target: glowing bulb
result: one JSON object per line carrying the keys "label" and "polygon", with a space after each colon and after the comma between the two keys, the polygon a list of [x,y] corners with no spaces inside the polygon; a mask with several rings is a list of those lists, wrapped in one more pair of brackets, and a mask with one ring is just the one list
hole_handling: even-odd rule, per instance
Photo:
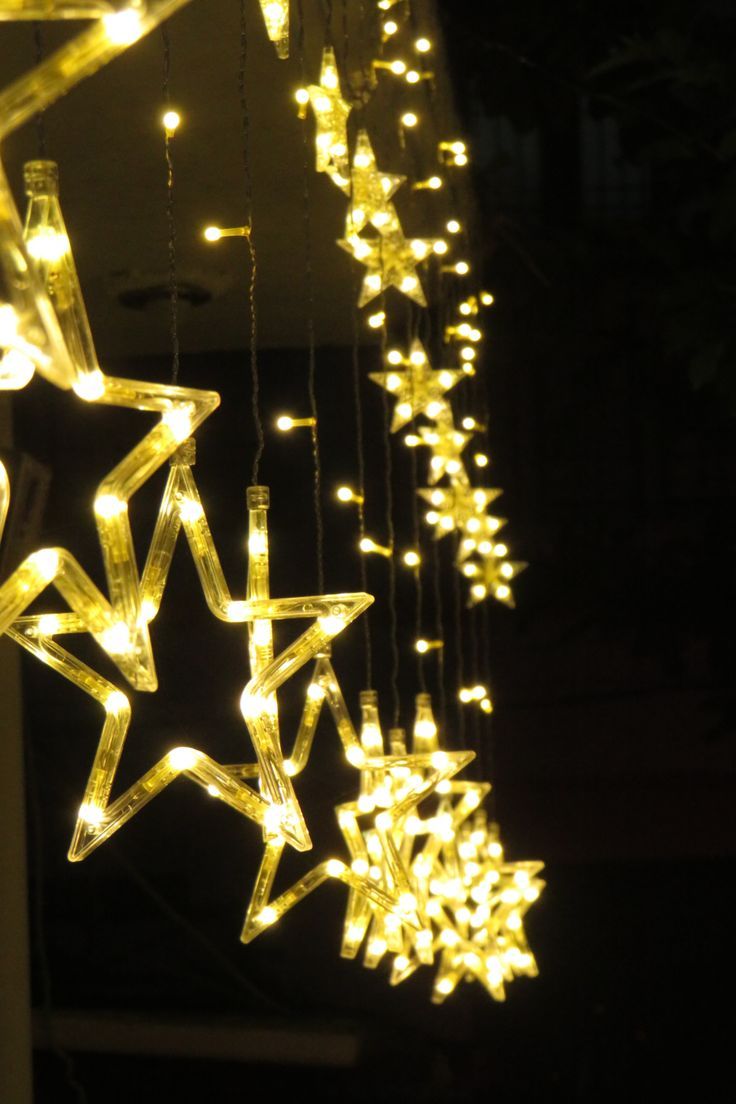
{"label": "glowing bulb", "polygon": [[203,235],[207,241],[214,242],[220,240],[222,233],[221,229],[213,225],[205,228]]}
{"label": "glowing bulb", "polygon": [[162,117],[162,123],[167,135],[173,135],[181,123],[181,116],[176,110],[167,110]]}
{"label": "glowing bulb", "polygon": [[474,462],[477,466],[483,468],[489,465],[489,459],[487,455],[483,453],[474,454]]}
{"label": "glowing bulb", "polygon": [[296,102],[301,106],[306,106],[309,102],[310,98],[308,90],[305,88],[298,88],[294,94]]}
{"label": "glowing bulb", "polygon": [[455,272],[459,275],[466,275],[470,272],[470,267],[468,263],[464,261],[458,261],[455,266]]}
{"label": "glowing bulb", "polygon": [[412,112],[405,112],[401,117],[401,122],[403,126],[410,129],[414,127],[418,124],[418,116]]}
{"label": "glowing bulb", "polygon": [[200,755],[195,749],[187,747],[177,747],[168,752],[168,759],[170,764],[176,771],[184,771],[193,768],[196,764]]}
{"label": "glowing bulb", "polygon": [[278,914],[275,908],[271,906],[265,906],[259,913],[256,919],[259,924],[265,926],[271,926],[278,918]]}
{"label": "glowing bulb", "polygon": [[483,291],[480,295],[481,302],[483,306],[491,306],[494,302],[494,297],[490,292]]}
{"label": "glowing bulb", "polygon": [[115,45],[129,45],[133,43],[142,35],[144,30],[140,12],[131,8],[104,15],[102,21],[104,29],[110,42]]}
{"label": "glowing bulb", "polygon": [[[388,351],[386,359],[391,364],[395,366],[401,364],[403,361],[403,357],[399,350],[393,349]],[[395,376],[390,378],[399,379]]]}
{"label": "glowing bulb", "polygon": [[432,43],[427,37],[419,37],[414,44],[416,50],[421,53],[426,53],[432,50]]}
{"label": "glowing bulb", "polygon": [[391,20],[387,20],[383,25],[383,31],[386,36],[390,36],[394,34],[398,31],[398,25],[395,21]]}
{"label": "glowing bulb", "polygon": [[442,179],[436,175],[429,178],[427,182],[427,186],[432,190],[437,190],[441,188],[443,184]]}
{"label": "glowing bulb", "polygon": [[103,494],[96,498],[94,504],[94,511],[97,516],[104,519],[109,519],[124,514],[127,509],[127,503],[116,495],[112,494]]}
{"label": "glowing bulb", "polygon": [[403,75],[406,71],[406,64],[402,60],[398,59],[390,63],[389,67],[391,72],[398,76]]}
{"label": "glowing bulb", "polygon": [[382,831],[389,831],[394,826],[393,818],[389,812],[381,812],[376,816],[375,821],[376,828]]}
{"label": "glowing bulb", "polygon": [[446,227],[447,231],[452,234],[456,234],[460,233],[462,228],[460,223],[457,219],[452,219],[447,222]]}
{"label": "glowing bulb", "polygon": [[318,618],[318,623],[321,630],[326,634],[330,636],[335,636],[344,629],[346,622],[344,616],[340,615],[328,615]]}
{"label": "glowing bulb", "polygon": [[418,639],[415,643],[415,648],[418,653],[423,654],[429,651],[429,644],[427,640],[423,639]]}
{"label": "glowing bulb", "polygon": [[435,987],[436,991],[444,995],[449,995],[454,990],[454,982],[449,978],[441,978],[436,982]]}
{"label": "glowing bulb", "polygon": [[433,244],[433,252],[437,255],[443,255],[447,253],[449,248],[447,242],[441,239],[437,239]]}
{"label": "glowing bulb", "polygon": [[413,550],[409,550],[403,554],[403,562],[410,567],[418,567],[421,563],[421,559],[420,554]]}
{"label": "glowing bulb", "polygon": [[117,690],[111,692],[107,697],[105,701],[105,708],[107,712],[116,714],[125,711],[129,706],[129,701],[125,694]]}
{"label": "glowing bulb", "polygon": [[352,746],[347,749],[345,754],[348,762],[353,766],[357,768],[360,768],[364,766],[366,759],[365,752],[360,747]]}
{"label": "glowing bulb", "polygon": [[345,864],[341,861],[337,859],[329,859],[326,864],[326,872],[331,877],[340,877],[345,872],[346,868]]}
{"label": "glowing bulb", "polygon": [[369,327],[376,329],[381,328],[384,324],[386,316],[384,311],[379,311],[369,316],[367,320]]}
{"label": "glowing bulb", "polygon": [[292,429],[295,421],[290,417],[286,415],[278,416],[276,423],[277,428],[282,431],[288,431]]}
{"label": "glowing bulb", "polygon": [[97,400],[105,393],[105,380],[101,371],[97,370],[84,373],[77,378],[73,386],[73,389],[76,395],[86,401],[92,402]]}
{"label": "glowing bulb", "polygon": [[78,814],[80,820],[92,827],[99,827],[104,818],[104,812],[100,807],[92,803],[85,802],[80,806]]}

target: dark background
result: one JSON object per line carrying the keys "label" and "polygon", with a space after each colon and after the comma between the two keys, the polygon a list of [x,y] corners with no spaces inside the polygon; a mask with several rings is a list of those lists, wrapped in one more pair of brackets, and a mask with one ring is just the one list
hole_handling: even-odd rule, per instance
{"label": "dark background", "polygon": [[[516,584],[517,608],[461,614],[458,644],[449,541],[442,542],[448,742],[481,750],[475,776],[493,776],[497,817],[511,858],[544,858],[548,888],[527,922],[541,977],[509,986],[507,1003],[495,1006],[477,986],[464,986],[439,1010],[431,1005],[428,970],[392,991],[384,978],[337,957],[344,899],[338,886],[322,889],[247,949],[237,939],[258,856],[257,833],[181,780],[82,865],[69,866],[64,855],[99,725],[98,710],[38,664],[24,660],[39,1101],[75,1100],[75,1076],[90,1100],[239,1099],[250,1092],[311,1093],[330,1099],[666,1100],[686,1091],[713,1101],[732,1032],[730,931],[734,873],[734,535],[733,334],[736,123],[732,58],[736,17],[728,4],[524,3],[442,10],[457,106],[471,145],[477,213],[472,256],[497,304],[488,315],[484,383],[472,397],[489,411],[489,448],[513,554],[532,565]],[[154,637],[162,691],[149,699],[134,693],[134,719],[118,784],[134,779],[175,741],[203,745],[222,762],[239,758],[243,745],[236,703],[247,671],[243,635],[207,615],[188,556],[181,548]],[[43,541],[71,545],[85,566],[101,568],[87,509],[99,478],[141,434],[144,418],[115,411],[88,411],[37,381],[15,401],[16,441],[53,471]],[[306,411],[307,350],[290,336],[283,349],[271,334],[260,359],[267,441],[262,477],[272,489],[273,594],[317,589],[309,437],[277,435],[271,425],[281,410]],[[198,434],[197,478],[231,586],[244,578],[245,493],[254,441],[249,411],[248,355],[230,351],[183,356],[182,383],[219,389],[224,403]],[[62,1055],[48,1047],[48,1024],[71,1010],[98,1025],[112,1014],[127,1024],[176,1023],[283,1030],[282,1062],[219,1061],[190,1057],[94,1054],[82,1028]],[[319,343],[317,362],[329,590],[359,589],[354,514],[330,501],[335,484],[356,479],[351,347],[334,346]],[[353,780],[327,724],[300,787],[319,852],[332,844],[331,805],[351,792]],[[368,531],[379,540],[386,527],[380,394],[367,380],[363,392],[368,478]],[[376,685],[387,713],[391,705],[386,562],[368,562]],[[415,692],[415,594],[408,575],[398,576],[401,717],[408,726]],[[352,711],[364,682],[363,634],[357,624],[335,646],[335,664]],[[458,679],[485,676],[486,658],[495,706],[492,727],[454,705]],[[411,473],[408,450],[394,442],[398,544],[411,540]],[[167,378],[167,359],[138,356],[104,363],[114,373]],[[135,498],[132,517],[145,535],[155,514],[157,486]],[[430,636],[437,612],[429,566],[424,573],[424,631]],[[307,1030],[313,1065],[286,1059]],[[355,1056],[342,1068],[335,1034],[355,1042]],[[375,347],[359,349],[361,375],[377,364]],[[310,858],[294,856],[283,877],[304,871]],[[284,709],[284,731],[295,721],[294,703]],[[428,336],[435,339],[443,316],[436,310]]]}

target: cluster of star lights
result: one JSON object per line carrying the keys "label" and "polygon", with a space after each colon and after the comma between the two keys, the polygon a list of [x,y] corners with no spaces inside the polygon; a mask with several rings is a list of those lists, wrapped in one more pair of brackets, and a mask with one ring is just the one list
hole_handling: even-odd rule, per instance
{"label": "cluster of star lights", "polygon": [[[248,488],[248,572],[245,596],[234,598],[224,575],[193,472],[196,459],[194,434],[220,403],[215,392],[109,376],[99,365],[59,198],[58,167],[41,159],[25,164],[26,218],[20,219],[0,165],[0,390],[18,391],[39,376],[94,409],[99,404],[139,411],[156,419],[132,450],[101,480],[92,507],[105,571],[104,593],[66,547],[41,548],[27,557],[0,585],[0,631],[94,700],[101,709],[101,727],[67,857],[81,861],[181,775],[257,825],[264,852],[247,907],[242,939],[249,942],[320,885],[332,879],[349,891],[341,954],[352,959],[364,945],[364,964],[372,968],[391,955],[391,984],[397,984],[423,965],[437,964],[432,1000],[442,1001],[461,980],[479,980],[495,999],[503,999],[505,982],[537,971],[524,934],[524,914],[541,892],[540,863],[505,863],[495,824],[488,824],[481,807],[490,785],[457,779],[475,755],[442,749],[428,694],[418,695],[411,752],[401,729],[392,729],[385,748],[374,690],[361,694],[362,725],[356,732],[331,661],[333,641],[373,603],[371,595],[359,592],[278,598],[270,595],[268,487]],[[254,761],[221,765],[199,747],[174,746],[121,793],[114,794],[116,774],[134,718],[130,694],[71,652],[69,638],[87,634],[134,692],[158,690],[151,629],[162,603],[178,536],[186,538],[208,609],[221,622],[247,628],[248,658],[239,705]],[[367,134],[359,134],[352,170],[348,169],[344,110],[332,54],[327,50],[320,85],[308,91],[321,126],[317,160],[351,198],[345,242],[354,254],[366,228],[378,231],[362,294],[392,282],[419,302],[423,296],[415,266],[438,249],[435,241],[407,244],[390,200],[404,179],[378,174]],[[93,24],[0,93],[0,138],[5,137],[173,14],[187,0],[152,0],[119,9],[99,0],[0,0],[0,20],[89,18]],[[311,837],[297,795],[299,777],[309,764],[320,716],[326,704],[350,770],[357,772],[355,798],[335,807],[345,853],[308,864],[305,873],[286,890],[276,885],[283,850],[312,851]],[[445,393],[463,377],[463,368],[432,373],[417,343],[399,373],[395,365],[377,381],[396,396],[395,429],[424,412],[443,433],[454,432]],[[434,447],[431,482],[449,477],[454,526],[473,533],[460,518],[482,517],[496,492],[472,488],[455,465],[455,440]],[[167,475],[142,571],[136,556],[129,514],[130,499],[163,468]],[[279,717],[279,693],[298,671],[311,665],[301,716],[293,741],[283,738]],[[279,56],[288,56],[288,2],[261,1],[266,27]],[[12,501],[9,474],[0,461],[0,542]],[[275,647],[275,622],[307,621],[280,651]],[[170,109],[162,120],[168,138],[178,129],[181,117]],[[208,233],[211,240],[250,233],[245,226]],[[471,699],[490,704],[486,689],[471,688]],[[286,430],[315,420],[286,418]],[[37,609],[56,591],[56,608]],[[461,549],[465,561],[486,553]],[[355,159],[364,175],[356,186]],[[384,245],[394,259],[384,266]]]}
{"label": "cluster of star lights", "polygon": [[[393,201],[399,189],[438,191],[445,186],[445,176],[438,174],[412,181],[379,168],[368,131],[359,128],[351,148],[348,121],[352,106],[344,97],[334,50],[327,45],[323,51],[319,83],[297,90],[296,97],[302,114],[311,106],[316,126],[316,167],[348,197],[344,236],[337,243],[364,267],[358,307],[368,307],[367,326],[389,332],[386,292],[392,288],[422,308],[428,307],[420,270],[434,259],[444,280],[455,284],[446,297],[453,302],[458,315],[443,333],[447,366],[433,370],[427,350],[417,338],[408,349],[389,348],[384,371],[370,374],[395,400],[391,430],[397,433],[419,418],[423,424],[405,436],[406,445],[427,447],[429,456],[428,488],[418,491],[427,504],[426,519],[437,538],[453,533],[457,538],[457,568],[468,581],[468,605],[474,605],[489,597],[513,607],[512,581],[527,564],[511,558],[508,546],[498,535],[506,520],[488,509],[501,490],[472,484],[471,472],[483,473],[490,461],[484,450],[474,451],[471,465],[463,453],[473,437],[487,430],[475,417],[466,414],[457,424],[449,392],[473,375],[483,334],[479,326],[479,313],[494,302],[490,292],[459,295],[457,289],[470,274],[470,264],[462,259],[447,264],[450,243],[462,240],[464,226],[454,217],[447,220],[445,228],[450,240],[442,236],[411,238],[405,232]],[[396,5],[379,4],[384,55],[373,62],[374,74],[397,78],[410,88],[434,76],[424,65],[434,47],[424,35],[412,41],[410,61],[395,54],[392,44],[410,29],[405,20],[407,3]],[[467,148],[463,141],[439,141],[437,151],[439,168],[444,172],[468,164]],[[391,556],[394,550],[363,536],[360,551]],[[403,132],[420,124],[417,112],[405,111],[397,123]],[[338,498],[345,502],[358,500],[349,487],[339,488]],[[407,566],[419,567],[418,550],[410,551]],[[370,306],[380,297],[380,309]]]}

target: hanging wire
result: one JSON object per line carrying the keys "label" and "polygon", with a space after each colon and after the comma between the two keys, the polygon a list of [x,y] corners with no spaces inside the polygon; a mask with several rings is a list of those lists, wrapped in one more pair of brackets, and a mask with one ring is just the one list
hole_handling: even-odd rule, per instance
{"label": "hanging wire", "polygon": [[[417,462],[416,449],[411,447],[411,480],[412,512],[412,540],[414,548],[420,556],[420,561],[413,569],[415,585],[415,639],[419,640],[422,636],[423,606],[423,590],[420,545],[420,530],[417,485]],[[417,674],[420,691],[427,692],[427,686],[423,655],[417,651]]]}
{"label": "hanging wire", "polygon": [[[170,334],[172,358],[171,382],[175,386],[179,381],[180,349],[178,329],[177,241],[174,208],[174,170],[172,150],[172,133],[165,127],[166,203],[166,213],[168,232],[168,267],[170,322]],[[162,88],[164,104],[168,108],[171,102],[170,95],[170,42],[168,29],[165,24],[161,29],[163,52]]]}
{"label": "hanging wire", "polygon": [[[384,487],[386,511],[386,539],[391,552],[388,562],[389,579],[388,594],[391,664],[390,681],[392,694],[393,726],[398,728],[400,717],[400,693],[399,689],[400,659],[398,640],[398,620],[396,594],[395,535],[393,514],[394,506],[393,481],[393,465],[391,444],[389,394],[386,388],[381,388],[382,401],[384,460]],[[380,330],[381,338],[380,348],[381,354],[381,364],[385,364],[387,343],[387,330],[385,320]],[[381,310],[385,316],[385,296],[381,296]]]}
{"label": "hanging wire", "polygon": [[[352,355],[353,383],[359,499],[358,506],[359,540],[362,541],[365,536],[365,496],[366,492],[365,479],[364,424],[362,402],[362,379],[360,365],[359,340],[359,314],[357,306],[358,281],[354,276],[353,283],[352,335]],[[367,610],[361,618],[364,631],[366,678],[366,689],[372,688],[372,645],[370,623],[371,610]],[[359,557],[361,588],[364,593],[368,590],[366,557],[362,553]]]}
{"label": "hanging wire", "polygon": [[[310,173],[310,149],[306,127],[302,127],[303,151],[302,165],[303,187],[303,218],[305,261],[305,297],[307,309],[308,371],[308,392],[311,416],[313,420],[311,427],[311,439],[313,462],[313,491],[317,553],[318,593],[324,593],[324,525],[322,505],[322,480],[318,409],[316,390],[316,351],[314,313],[314,276],[312,248],[311,199],[309,183]],[[304,45],[304,17],[302,0],[298,0],[297,7],[299,26],[297,41],[298,56],[302,87],[306,84]]]}
{"label": "hanging wire", "polygon": [[239,56],[237,80],[241,121],[242,150],[244,169],[246,217],[247,233],[245,237],[249,251],[250,275],[248,292],[250,335],[251,403],[257,444],[253,462],[251,482],[256,485],[259,480],[259,469],[265,446],[265,440],[260,408],[260,387],[257,351],[257,320],[256,299],[257,261],[253,233],[253,193],[250,163],[250,118],[245,85],[245,79],[248,48],[246,10],[246,0],[240,0],[239,13]]}
{"label": "hanging wire", "polygon": [[[45,111],[39,111],[35,117],[35,121],[38,155],[40,159],[46,159],[47,153]],[[34,48],[35,60],[36,65],[40,65],[43,60],[45,52],[42,24],[34,21],[32,25],[32,31]]]}
{"label": "hanging wire", "polygon": [[[444,625],[443,598],[441,584],[441,573],[440,540],[432,540],[433,587],[435,612],[435,627],[436,639],[444,641]],[[439,688],[439,703],[442,728],[443,732],[447,735],[447,700],[445,680],[445,654],[444,647],[437,650],[437,676]]]}
{"label": "hanging wire", "polygon": [[[490,795],[489,810],[493,814],[495,810],[496,793],[495,780],[495,767],[496,757],[495,738],[493,714],[484,715],[484,734],[480,747],[479,758],[482,777],[493,783]],[[481,604],[481,660],[484,679],[490,679],[491,660],[490,649],[490,616],[489,603],[486,601]],[[489,681],[489,692],[493,698],[492,689]]]}
{"label": "hanging wire", "polygon": [[[468,636],[470,647],[470,667],[472,674],[472,681],[474,686],[482,682],[479,666],[479,645],[476,616],[476,607],[473,608],[465,613],[465,620],[468,625]],[[477,767],[481,761],[481,721],[482,713],[479,707],[478,703],[474,703],[471,713],[471,738],[477,758]]]}
{"label": "hanging wire", "polygon": [[454,614],[455,657],[456,661],[456,689],[455,693],[457,729],[460,746],[464,748],[466,739],[465,728],[465,716],[462,704],[459,699],[458,693],[460,688],[464,685],[464,659],[462,613],[460,583],[460,573],[453,569],[452,576]]}

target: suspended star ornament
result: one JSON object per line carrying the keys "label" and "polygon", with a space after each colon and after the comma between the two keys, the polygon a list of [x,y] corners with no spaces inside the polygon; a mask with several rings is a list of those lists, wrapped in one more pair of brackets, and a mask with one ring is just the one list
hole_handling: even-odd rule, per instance
{"label": "suspended star ornament", "polygon": [[349,182],[341,186],[350,199],[347,216],[345,236],[347,240],[357,235],[370,224],[382,234],[400,232],[401,228],[395,208],[391,200],[398,189],[406,180],[405,176],[385,173],[378,170],[374,152],[367,131],[361,129],[357,136]]}
{"label": "suspended star ornament", "polygon": [[422,488],[417,493],[432,506],[425,516],[428,523],[435,526],[435,539],[454,531],[477,533],[482,528],[484,513],[489,504],[503,493],[498,489],[471,487],[459,485],[441,488]]}
{"label": "suspended star ornament", "polygon": [[[29,164],[26,175],[30,199],[25,231],[28,249],[40,280],[44,281],[78,374],[73,389],[85,400],[161,413],[161,421],[103,481],[95,497],[95,515],[111,598],[105,598],[66,549],[45,549],[33,555],[0,587],[0,634],[7,629],[16,641],[99,700],[107,712],[102,736],[79,816],[70,858],[81,858],[116,830],[182,770],[227,800],[233,789],[221,775],[216,782],[205,756],[194,749],[176,749],[111,805],[108,800],[130,720],[129,702],[117,688],[101,679],[52,641],[56,634],[89,632],[136,689],[155,690],[156,678],[148,626],[158,611],[178,533],[184,528],[210,611],[223,621],[248,624],[252,676],[241,697],[241,710],[257,751],[262,798],[244,786],[234,786],[241,811],[261,822],[278,820],[283,837],[300,850],[310,846],[309,836],[284,764],[280,745],[275,692],[293,673],[323,650],[373,600],[367,595],[330,595],[274,600],[268,594],[267,489],[252,488],[249,588],[245,602],[231,599],[193,478],[194,442],[185,438],[220,404],[217,393],[107,377],[100,371],[58,199],[55,166],[47,162]],[[128,500],[169,458],[173,461],[143,575],[139,575],[128,516]],[[280,655],[274,655],[271,621],[296,617],[313,618],[314,624]],[[72,610],[20,617],[34,599],[52,583]]]}
{"label": "suspended star ornament", "polygon": [[417,273],[417,265],[428,258],[433,252],[434,243],[432,239],[407,239],[400,227],[393,227],[389,224],[378,237],[365,238],[351,232],[337,244],[366,267],[357,306],[364,306],[388,288],[393,287],[423,307],[427,306],[426,298]]}
{"label": "suspended star ornament", "polygon": [[351,110],[350,105],[341,95],[338,71],[333,47],[325,47],[323,51],[319,85],[308,85],[307,91],[316,122],[316,171],[328,173],[339,187],[344,187],[349,181],[347,120]]}
{"label": "suspended star ornament", "polygon": [[463,432],[455,427],[451,408],[447,404],[433,419],[435,426],[423,426],[418,429],[418,443],[428,446],[431,451],[429,466],[428,481],[433,484],[446,477],[451,479],[454,485],[464,485],[469,486],[470,482],[461,455],[472,436],[471,432]]}
{"label": "suspended star ornament", "polygon": [[485,599],[489,594],[510,607],[514,607],[515,603],[510,582],[528,566],[525,562],[508,560],[492,552],[465,564],[462,571],[471,582],[469,594],[469,605],[472,606]]}
{"label": "suspended star ornament", "polygon": [[397,366],[382,372],[369,373],[369,378],[389,392],[396,400],[390,431],[395,433],[422,413],[434,419],[451,417],[444,396],[466,376],[461,370],[446,369],[432,370],[424,345],[418,339],[413,340],[408,358],[399,358]]}

